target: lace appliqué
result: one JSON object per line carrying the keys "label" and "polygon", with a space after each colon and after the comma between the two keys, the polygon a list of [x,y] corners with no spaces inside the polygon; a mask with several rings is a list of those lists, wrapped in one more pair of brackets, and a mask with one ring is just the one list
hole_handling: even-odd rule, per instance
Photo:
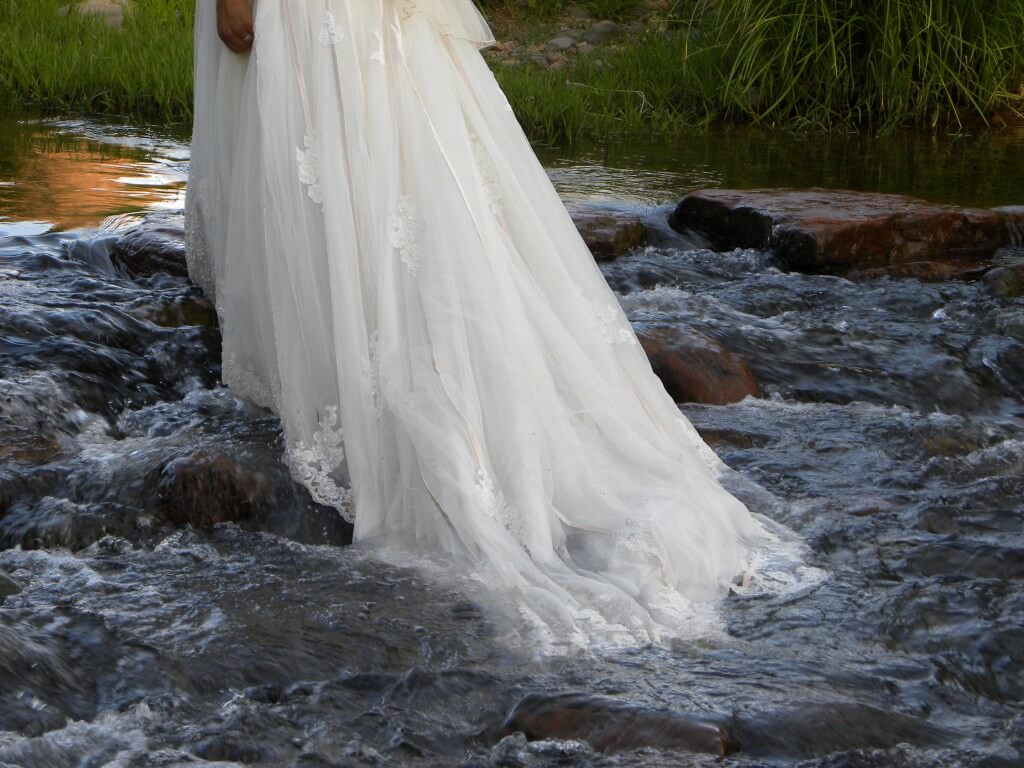
{"label": "lace appliqu\u00e9", "polygon": [[391,215],[390,222],[391,245],[398,250],[402,262],[411,276],[415,276],[419,267],[418,244],[418,237],[421,228],[416,208],[408,197],[403,195],[399,200],[397,210]]}
{"label": "lace appliqu\u00e9", "polygon": [[487,470],[482,467],[477,468],[475,480],[475,485],[480,496],[486,514],[504,527],[522,544],[524,538],[521,522],[513,512],[512,508],[501,490],[497,486],[493,478]]}
{"label": "lace appliqu\u00e9", "polygon": [[368,392],[372,407],[376,417],[380,417],[382,413],[382,400],[380,388],[379,347],[379,330],[375,329],[371,334],[368,340],[367,355],[363,360],[362,371],[364,391]]}
{"label": "lace appliqu\u00e9", "polygon": [[631,552],[657,558],[658,553],[649,520],[629,519],[626,523],[624,532],[619,537],[616,543],[624,549]]}
{"label": "lace appliqu\u00e9", "polygon": [[485,193],[490,211],[499,222],[503,222],[502,194],[497,170],[481,139],[475,131],[470,130],[469,135],[482,187]]}
{"label": "lace appliqu\u00e9", "polygon": [[322,190],[320,183],[320,156],[319,151],[316,147],[317,135],[315,131],[308,131],[304,137],[304,143],[305,149],[297,148],[296,153],[299,181],[307,187],[307,195],[317,204],[323,204]]}
{"label": "lace appliqu\u00e9", "polygon": [[286,451],[286,462],[296,477],[309,491],[314,500],[321,504],[337,508],[346,519],[352,520],[350,491],[336,482],[331,473],[340,467],[345,457],[343,433],[339,423],[337,406],[332,405],[325,408],[325,416],[318,429],[312,434],[312,442],[298,441]]}
{"label": "lace appliqu\u00e9", "polygon": [[336,45],[344,36],[336,21],[335,17],[330,10],[325,8],[318,37],[320,43],[330,46]]}
{"label": "lace appliqu\u00e9", "polygon": [[708,467],[717,473],[724,465],[719,456],[708,446],[699,433],[692,425],[688,419],[680,416],[676,419],[686,437],[696,450],[702,459]]}
{"label": "lace appliqu\u00e9", "polygon": [[610,344],[617,344],[622,343],[636,345],[640,344],[637,337],[628,321],[622,322],[620,308],[610,303],[593,298],[580,291],[580,295],[598,324],[599,331],[603,339]]}

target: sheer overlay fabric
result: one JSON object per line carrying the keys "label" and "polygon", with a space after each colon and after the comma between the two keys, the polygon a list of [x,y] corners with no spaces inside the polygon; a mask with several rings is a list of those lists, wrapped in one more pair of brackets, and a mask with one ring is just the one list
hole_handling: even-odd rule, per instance
{"label": "sheer overlay fabric", "polygon": [[187,208],[189,273],[215,302],[223,331],[223,377],[227,386],[281,416],[291,470],[316,499],[354,520],[356,542],[400,543],[462,563],[556,632],[616,632],[643,642],[679,629],[681,605],[718,596],[749,563],[750,551],[773,534],[718,481],[723,465],[668,396],[478,49],[493,43],[490,28],[470,0],[255,0],[255,45],[247,56],[232,55],[217,39],[214,0],[199,0],[196,36],[196,108]]}

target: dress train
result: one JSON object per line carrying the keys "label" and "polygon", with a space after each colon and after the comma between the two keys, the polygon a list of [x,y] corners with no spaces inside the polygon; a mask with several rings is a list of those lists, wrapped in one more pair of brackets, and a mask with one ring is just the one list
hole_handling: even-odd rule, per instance
{"label": "dress train", "polygon": [[453,558],[491,585],[520,595],[522,609],[556,632],[605,632],[643,641],[679,631],[681,602],[717,597],[748,564],[752,551],[774,535],[718,481],[722,464],[668,396],[478,49],[494,42],[489,27],[469,0],[256,0],[254,49],[247,56],[232,55],[217,39],[214,1],[198,0],[196,36],[196,108],[187,207],[189,273],[216,303],[223,334],[223,378],[229,387],[281,416],[290,467],[317,500],[354,519],[356,541],[395,543]]}

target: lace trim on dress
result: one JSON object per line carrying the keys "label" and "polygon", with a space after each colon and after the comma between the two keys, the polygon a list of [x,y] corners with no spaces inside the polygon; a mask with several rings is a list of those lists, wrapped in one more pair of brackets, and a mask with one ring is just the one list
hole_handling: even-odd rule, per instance
{"label": "lace trim on dress", "polygon": [[383,408],[380,386],[379,347],[379,330],[375,329],[370,335],[368,340],[367,355],[363,361],[362,367],[363,385],[364,391],[368,392],[375,416],[379,418],[382,414]]}
{"label": "lace trim on dress", "polygon": [[317,141],[317,135],[315,130],[309,130],[304,136],[304,142],[305,150],[297,147],[296,152],[299,182],[308,187],[307,194],[316,204],[323,204],[322,190],[320,183],[320,154],[315,145]]}
{"label": "lace trim on dress", "polygon": [[320,424],[320,428],[313,433],[312,442],[298,441],[286,450],[285,461],[298,480],[308,489],[314,500],[321,504],[338,509],[341,515],[352,523],[354,519],[350,489],[338,485],[331,473],[340,467],[345,457],[343,433],[339,423],[337,406],[331,405],[324,409],[325,416]]}
{"label": "lace trim on dress", "polygon": [[676,420],[682,428],[684,434],[697,451],[708,467],[717,472],[725,466],[720,457],[710,448],[690,421],[684,417],[680,416]]}
{"label": "lace trim on dress", "polygon": [[483,508],[486,514],[509,531],[521,545],[524,541],[524,533],[521,520],[513,511],[502,490],[498,488],[492,476],[483,466],[479,466],[476,472],[475,485],[481,497]]}
{"label": "lace trim on dress", "polygon": [[503,222],[502,195],[500,181],[496,167],[491,157],[488,153],[479,135],[471,129],[469,135],[478,171],[480,176],[481,184],[487,199],[489,209],[499,222]]}
{"label": "lace trim on dress", "polygon": [[391,245],[398,250],[402,262],[411,276],[415,276],[419,266],[418,238],[421,227],[417,211],[409,196],[403,195],[399,199],[396,211],[391,215],[390,222]]}
{"label": "lace trim on dress", "polygon": [[631,552],[653,556],[657,556],[657,550],[649,521],[640,519],[629,519],[624,526],[624,531],[616,540],[616,544]]}
{"label": "lace trim on dress", "polygon": [[599,331],[603,339],[610,344],[617,344],[622,343],[636,345],[640,344],[629,321],[624,320],[619,306],[606,301],[602,301],[587,294],[580,289],[580,295],[597,322]]}
{"label": "lace trim on dress", "polygon": [[322,44],[332,46],[336,45],[344,36],[333,14],[329,9],[325,9],[318,38]]}

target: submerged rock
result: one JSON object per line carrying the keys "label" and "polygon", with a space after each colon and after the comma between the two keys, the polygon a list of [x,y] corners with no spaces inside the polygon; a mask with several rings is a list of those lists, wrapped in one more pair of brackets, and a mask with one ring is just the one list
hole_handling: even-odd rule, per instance
{"label": "submerged rock", "polygon": [[992,295],[998,297],[1017,297],[1024,296],[1024,263],[1014,264],[1014,265],[998,267],[989,271],[984,275],[983,282],[988,292]]}
{"label": "submerged rock", "polygon": [[790,709],[773,710],[736,718],[733,728],[737,751],[759,757],[812,758],[853,749],[874,748],[890,748],[898,744],[939,745],[946,739],[947,733],[919,718],[858,703],[848,702],[805,703]]}
{"label": "submerged rock", "polygon": [[796,190],[778,189],[740,191],[712,189],[693,192],[681,200],[669,218],[672,226],[679,230],[694,229],[708,238],[718,249],[753,248],[773,250],[788,269],[809,272],[845,272],[853,268],[898,266],[919,262],[939,261],[969,266],[990,259],[997,249],[1014,243],[1024,217],[1024,211],[1013,209],[986,210],[934,204],[906,196],[823,189]]}
{"label": "submerged rock", "polygon": [[529,741],[549,739],[574,740],[585,742],[598,751],[611,753],[650,747],[666,750],[678,750],[724,756],[734,751],[731,736],[725,728],[706,720],[665,709],[649,708],[610,698],[583,694],[564,694],[558,695],[530,694],[517,704],[496,734],[499,739],[515,733],[523,733]]}
{"label": "submerged rock", "polygon": [[114,244],[110,254],[112,264],[127,277],[138,278],[162,272],[179,277],[187,277],[184,236],[184,218],[182,212],[148,213],[141,222],[124,231]]}
{"label": "submerged rock", "polygon": [[224,522],[237,522],[251,516],[261,506],[267,504],[273,495],[273,489],[264,475],[222,453],[202,450],[170,460],[158,468],[156,509],[173,524],[205,527]]}
{"label": "submerged rock", "polygon": [[571,213],[574,222],[595,259],[600,260],[613,259],[646,242],[645,226],[638,216],[605,211],[589,210],[578,210]]}
{"label": "submerged rock", "polygon": [[718,405],[737,402],[748,396],[759,397],[759,388],[753,373],[746,362],[711,338],[695,330],[674,326],[639,328],[637,336],[651,363],[653,369],[676,402],[693,402]]}
{"label": "submerged rock", "polygon": [[6,417],[0,416],[0,462],[20,462],[30,464],[40,464],[48,462],[60,452],[60,445],[54,437],[15,423]]}
{"label": "submerged rock", "polygon": [[885,267],[875,267],[863,269],[855,269],[848,273],[846,277],[855,278],[870,278],[887,277],[898,279],[911,278],[926,282],[940,282],[967,277],[964,267],[958,264],[935,261],[916,261],[903,264],[899,264]]}
{"label": "submerged rock", "polygon": [[304,489],[292,480],[275,447],[250,446],[245,449],[213,445],[177,455],[163,462],[148,475],[144,483],[145,510],[175,526],[210,527],[220,523],[235,523],[246,529],[264,531],[309,543],[339,545],[351,543],[352,527],[335,510],[315,504]]}
{"label": "submerged rock", "polygon": [[21,591],[21,587],[12,579],[2,572],[0,572],[0,601],[9,596],[16,595]]}

